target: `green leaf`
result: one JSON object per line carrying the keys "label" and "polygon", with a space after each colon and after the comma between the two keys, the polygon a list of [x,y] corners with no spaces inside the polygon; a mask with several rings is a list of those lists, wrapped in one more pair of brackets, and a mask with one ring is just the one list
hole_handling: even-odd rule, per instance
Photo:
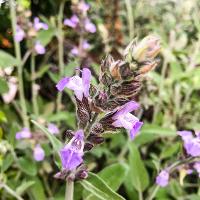
{"label": "green leaf", "polygon": [[0,50],[0,68],[4,68],[12,66],[15,66],[19,64],[19,63],[16,58],[9,54],[4,51]]}
{"label": "green leaf", "polygon": [[41,43],[45,46],[49,43],[55,34],[55,30],[52,28],[47,29],[49,30],[43,30],[39,31],[37,38]]}
{"label": "green leaf", "polygon": [[126,177],[128,170],[128,165],[127,165],[123,163],[115,163],[117,164],[113,164],[105,168],[100,172],[98,174],[108,185],[109,186],[115,191],[117,191],[120,186],[123,182]]}
{"label": "green leaf", "polygon": [[7,154],[3,160],[2,169],[1,167],[2,172],[5,172],[12,164],[14,160],[12,155],[11,154]]}
{"label": "green leaf", "polygon": [[0,111],[0,122],[5,122],[6,124],[7,120],[7,119],[4,112]]}
{"label": "green leaf", "polygon": [[35,178],[30,179],[30,181],[34,181],[36,183],[30,187],[32,188],[29,188],[30,193],[29,191],[28,194],[28,195],[32,197],[29,199],[38,200],[45,200],[47,199],[45,195],[44,187],[43,187],[42,183],[38,177],[33,177]]}
{"label": "green leaf", "polygon": [[26,181],[24,182],[19,186],[16,188],[16,192],[18,195],[22,195],[25,191],[33,185],[35,184],[35,181]]}
{"label": "green leaf", "polygon": [[129,158],[130,174],[133,186],[137,189],[136,190],[141,192],[145,190],[149,184],[149,177],[146,169],[144,164],[142,160],[139,152],[137,148],[134,143],[130,143],[129,148]]}
{"label": "green leaf", "polygon": [[106,182],[97,175],[94,174],[90,172],[89,175],[89,179],[85,180],[80,182],[83,187],[88,191],[92,193],[93,195],[102,200],[125,200],[124,198],[112,190],[106,183]]}
{"label": "green leaf", "polygon": [[40,78],[48,71],[51,66],[52,65],[47,64],[46,65],[42,65],[36,73],[34,78],[36,79]]}
{"label": "green leaf", "polygon": [[57,138],[48,131],[49,130],[37,122],[33,120],[31,120],[32,123],[36,125],[39,129],[43,131],[50,141],[53,147],[54,151],[58,153],[60,149],[61,149],[63,145],[62,144]]}
{"label": "green leaf", "polygon": [[32,162],[34,161],[28,158],[26,158],[20,157],[18,160],[18,164],[21,170],[25,173],[31,176],[35,176],[37,173],[37,167],[35,162]]}
{"label": "green leaf", "polygon": [[6,81],[6,80],[0,78],[0,94],[6,93],[9,89],[8,85]]}

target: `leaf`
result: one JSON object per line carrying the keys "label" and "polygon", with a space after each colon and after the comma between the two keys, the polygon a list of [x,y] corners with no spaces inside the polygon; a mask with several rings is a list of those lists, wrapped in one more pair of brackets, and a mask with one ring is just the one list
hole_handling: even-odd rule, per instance
{"label": "leaf", "polygon": [[32,188],[29,188],[30,193],[29,191],[28,194],[28,195],[32,197],[32,198],[29,199],[40,200],[45,200],[47,199],[45,195],[44,187],[43,187],[42,183],[38,177],[33,177],[35,178],[30,179],[30,181],[34,181],[36,183],[30,187]]}
{"label": "leaf", "polygon": [[129,159],[130,173],[130,177],[133,185],[136,189],[136,190],[141,192],[145,190],[149,184],[149,177],[147,171],[143,162],[141,159],[140,153],[139,152],[137,148],[134,143],[130,143],[129,148]]}
{"label": "leaf", "polygon": [[4,172],[11,166],[14,160],[12,155],[11,154],[7,154],[3,160],[3,162],[2,166],[1,171]]}
{"label": "leaf", "polygon": [[4,51],[0,50],[0,68],[7,68],[5,67],[15,66],[19,64],[18,60],[16,58],[9,54]]}
{"label": "leaf", "polygon": [[40,78],[48,71],[51,66],[52,65],[47,64],[46,65],[42,65],[36,73],[34,78],[36,79]]}
{"label": "leaf", "polygon": [[125,200],[124,198],[112,190],[106,183],[106,182],[97,175],[94,174],[90,172],[89,175],[90,178],[87,180],[82,181],[80,182],[83,187],[88,191],[90,192],[98,198],[102,200]]}
{"label": "leaf", "polygon": [[25,173],[31,176],[35,176],[37,173],[37,168],[36,163],[31,160],[32,159],[20,157],[18,160],[18,164],[21,170]]}
{"label": "leaf", "polygon": [[8,85],[6,81],[6,80],[0,78],[0,94],[6,93],[9,89]]}
{"label": "leaf", "polygon": [[31,120],[32,123],[36,125],[39,129],[43,131],[50,141],[52,145],[54,150],[58,153],[59,151],[62,147],[63,146],[61,142],[53,135],[48,131],[49,130],[37,122],[33,120]]}
{"label": "leaf", "polygon": [[39,31],[37,38],[41,43],[45,46],[49,43],[55,34],[55,30],[52,28],[47,29],[49,30],[43,30]]}
{"label": "leaf", "polygon": [[117,164],[113,164],[105,168],[100,172],[98,174],[108,185],[109,186],[115,191],[117,191],[120,186],[123,182],[126,177],[128,170],[128,166],[126,164],[122,163],[115,163]]}
{"label": "leaf", "polygon": [[35,184],[35,181],[26,181],[21,184],[21,185],[16,188],[16,193],[21,196],[26,190],[34,184]]}
{"label": "leaf", "polygon": [[6,124],[7,121],[7,117],[6,119],[5,113],[0,110],[0,122],[5,122]]}

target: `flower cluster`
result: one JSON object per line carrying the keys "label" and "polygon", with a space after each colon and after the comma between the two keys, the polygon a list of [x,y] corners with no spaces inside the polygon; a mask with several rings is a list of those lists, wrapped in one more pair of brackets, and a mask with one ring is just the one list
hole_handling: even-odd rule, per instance
{"label": "flower cluster", "polygon": [[24,11],[22,7],[18,5],[17,11],[18,11],[17,25],[14,37],[15,41],[20,42],[25,38],[29,38],[28,39],[32,38],[34,42],[33,41],[34,48],[33,48],[36,54],[43,54],[46,52],[45,48],[41,43],[41,42],[36,39],[37,33],[41,30],[48,30],[48,26],[46,23],[39,21],[41,20],[37,17],[34,18],[32,23],[31,21],[30,23],[31,12],[29,11]]}
{"label": "flower cluster", "polygon": [[86,35],[89,33],[95,33],[96,31],[96,27],[94,23],[89,19],[87,12],[89,11],[90,7],[91,6],[83,1],[78,1],[80,2],[74,3],[73,2],[72,7],[73,15],[69,18],[64,19],[64,25],[69,27],[73,29],[77,34],[81,35],[82,40],[80,41],[78,45],[73,46],[71,50],[71,53],[73,56],[86,57],[87,50],[89,50],[91,45],[89,44],[87,40],[84,39],[85,35]]}
{"label": "flower cluster", "polygon": [[[148,37],[142,41],[142,47],[140,43],[133,48],[133,44],[128,46],[126,50],[129,54],[133,52],[131,61],[128,61],[125,55],[124,60],[119,60],[115,61],[110,55],[102,62],[100,71],[99,84],[97,87],[91,83],[92,73],[88,67],[76,70],[76,75],[69,77],[65,77],[60,80],[56,86],[60,92],[67,88],[73,91],[77,107],[78,131],[68,131],[70,139],[68,143],[60,151],[60,156],[62,164],[62,170],[55,177],[64,179],[68,176],[74,179],[81,179],[87,177],[87,171],[83,161],[84,152],[92,149],[96,145],[104,142],[103,133],[108,132],[113,132],[119,129],[124,128],[128,133],[131,140],[133,140],[139,131],[143,124],[132,112],[139,109],[139,104],[135,102],[135,98],[141,88],[142,84],[141,83],[144,72],[141,74],[141,68],[145,63],[146,67],[150,61],[154,63],[154,59],[158,52],[158,37],[153,36],[148,39]],[[145,46],[146,48],[142,50],[143,61],[140,65],[140,56],[134,57]],[[73,27],[77,23],[78,19],[74,17],[73,22]]]}
{"label": "flower cluster", "polygon": [[185,152],[186,152],[185,159],[181,159],[177,164],[170,166],[160,172],[156,179],[156,184],[157,184],[162,187],[164,187],[168,185],[170,176],[175,170],[178,170],[180,173],[181,183],[182,181],[182,179],[188,174],[194,173],[192,172],[195,171],[197,172],[199,177],[200,177],[200,163],[199,159],[200,153],[200,136],[199,132],[195,132],[195,134],[192,133],[192,131],[188,131],[184,130],[182,131],[178,131],[177,134],[181,137],[183,141]]}
{"label": "flower cluster", "polygon": [[[30,142],[31,146],[33,143],[33,157],[36,161],[40,161],[44,160],[45,156],[45,152],[41,146],[40,143],[41,143],[41,139],[39,134],[33,133],[31,132],[29,128],[25,127],[20,130],[20,131],[16,133],[15,138],[19,141],[25,139],[28,141],[26,142]],[[59,129],[58,128],[55,124],[51,123],[49,123],[47,127],[48,131],[52,134],[57,134],[59,133]]]}

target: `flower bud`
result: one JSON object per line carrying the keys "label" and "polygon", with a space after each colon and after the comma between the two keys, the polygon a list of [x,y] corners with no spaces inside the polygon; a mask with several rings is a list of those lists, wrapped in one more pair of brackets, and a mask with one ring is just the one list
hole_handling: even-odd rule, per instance
{"label": "flower bud", "polygon": [[89,141],[95,144],[100,144],[104,142],[104,138],[102,137],[100,137],[94,134],[90,134],[88,138],[88,142]]}
{"label": "flower bud", "polygon": [[81,170],[80,170],[76,173],[75,178],[76,180],[85,179],[88,177],[88,171],[85,169]]}
{"label": "flower bud", "polygon": [[146,37],[143,40],[137,44],[134,43],[136,42],[131,42],[127,47],[124,53],[125,56],[128,56],[130,53],[132,57],[135,61],[139,62],[144,62],[148,60],[154,59],[160,51],[161,49],[160,45],[160,41],[158,37],[151,35]]}
{"label": "flower bud", "polygon": [[84,147],[84,151],[89,151],[95,146],[93,144],[89,143],[85,143]]}

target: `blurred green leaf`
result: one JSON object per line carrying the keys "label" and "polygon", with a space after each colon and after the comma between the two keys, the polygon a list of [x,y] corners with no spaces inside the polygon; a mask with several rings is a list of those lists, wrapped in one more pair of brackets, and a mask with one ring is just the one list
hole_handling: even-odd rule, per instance
{"label": "blurred green leaf", "polygon": [[80,182],[83,187],[94,195],[98,198],[102,200],[126,200],[123,197],[113,191],[106,183],[106,182],[97,175],[93,174],[94,173],[89,173],[89,178],[91,178],[91,181],[90,179],[84,180]]}
{"label": "blurred green leaf", "polygon": [[3,165],[2,163],[1,171],[4,172],[11,166],[14,160],[12,155],[10,154],[11,153],[7,154],[3,160]]}
{"label": "blurred green leaf", "polygon": [[5,80],[1,78],[0,79],[0,94],[2,94],[8,92],[9,88],[6,80]]}
{"label": "blurred green leaf", "polygon": [[0,110],[0,122],[7,122],[7,119],[4,112]]}
{"label": "blurred green leaf", "polygon": [[51,28],[47,29],[49,30],[43,30],[39,31],[37,38],[37,40],[38,40],[45,46],[50,42],[55,34],[55,29]]}
{"label": "blurred green leaf", "polygon": [[16,58],[9,54],[4,51],[0,50],[0,68],[4,68],[18,65],[19,63]]}
{"label": "blurred green leaf", "polygon": [[129,157],[128,155],[130,170],[130,177],[133,185],[136,189],[136,190],[141,192],[145,190],[148,187],[149,183],[149,176],[146,169],[144,164],[142,160],[139,152],[137,148],[134,143],[130,143],[129,146]]}
{"label": "blurred green leaf", "polygon": [[31,176],[35,176],[37,173],[37,168],[36,163],[32,160],[28,158],[20,157],[18,160],[18,164],[21,170],[25,173]]}
{"label": "blurred green leaf", "polygon": [[36,73],[34,78],[36,79],[40,78],[48,71],[51,66],[52,65],[46,64],[48,65],[42,65]]}
{"label": "blurred green leaf", "polygon": [[36,183],[33,181],[24,181],[26,182],[22,182],[22,184],[16,188],[16,193],[19,195],[21,195],[29,188],[34,184]]}

